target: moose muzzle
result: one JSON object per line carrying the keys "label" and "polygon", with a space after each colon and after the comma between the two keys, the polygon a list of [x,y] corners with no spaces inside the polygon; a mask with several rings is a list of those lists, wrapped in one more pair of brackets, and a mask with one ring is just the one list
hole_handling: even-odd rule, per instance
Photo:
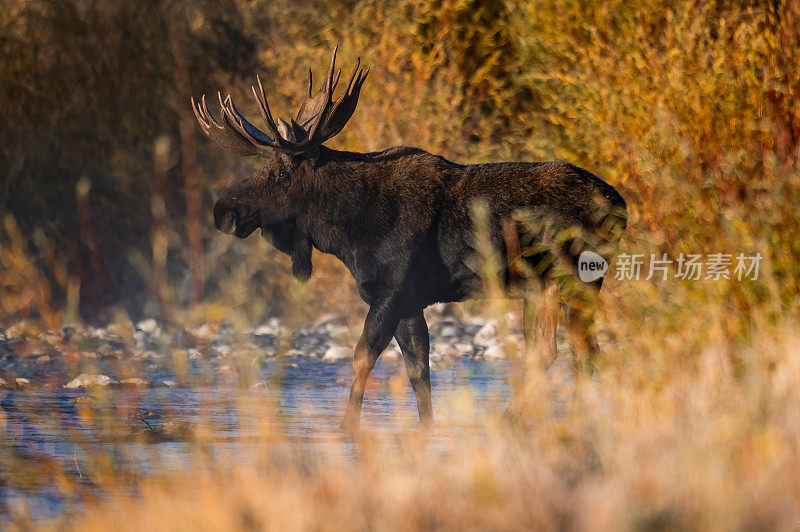
{"label": "moose muzzle", "polygon": [[227,198],[222,198],[214,205],[214,217],[216,229],[228,234],[232,233],[239,238],[244,238],[248,236],[260,226],[260,222],[257,210],[253,209],[246,205],[228,200]]}

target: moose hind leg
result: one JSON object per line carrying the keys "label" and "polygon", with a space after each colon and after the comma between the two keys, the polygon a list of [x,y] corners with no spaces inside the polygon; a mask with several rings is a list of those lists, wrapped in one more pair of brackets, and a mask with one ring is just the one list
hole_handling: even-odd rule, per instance
{"label": "moose hind leg", "polygon": [[558,304],[557,287],[553,284],[547,284],[542,291],[527,295],[523,303],[523,331],[525,343],[522,378],[515,391],[505,413],[505,419],[515,422],[522,414],[533,392],[532,387],[537,373],[547,371],[555,360],[557,355],[556,332],[559,309]]}
{"label": "moose hind leg", "polygon": [[[536,365],[546,372],[556,359],[557,352],[556,334],[559,310],[556,284],[547,284],[541,294],[528,294],[523,303],[523,332],[525,343],[525,372],[529,371]],[[537,300],[531,299],[537,296]]]}
{"label": "moose hind leg", "polygon": [[584,371],[590,377],[594,371],[600,349],[596,336],[596,294],[588,294],[588,297],[576,298],[567,302],[567,320],[566,327],[569,338],[576,355],[576,361],[578,368]]}
{"label": "moose hind leg", "polygon": [[417,316],[400,320],[395,333],[395,337],[404,357],[407,373],[416,398],[419,413],[420,423],[424,425],[429,425],[433,419],[431,392],[429,357],[430,346],[428,328],[421,310]]}

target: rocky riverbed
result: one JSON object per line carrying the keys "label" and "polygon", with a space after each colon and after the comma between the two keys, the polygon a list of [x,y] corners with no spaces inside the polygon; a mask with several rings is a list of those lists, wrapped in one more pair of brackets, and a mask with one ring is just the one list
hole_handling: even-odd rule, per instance
{"label": "rocky riverbed", "polygon": [[[0,330],[0,416],[4,417],[6,451],[29,462],[47,464],[91,487],[92,456],[104,456],[122,470],[147,472],[179,469],[190,459],[196,434],[204,435],[206,451],[230,461],[253,455],[260,429],[274,410],[292,450],[315,456],[325,453],[331,438],[340,442],[344,453],[356,453],[355,446],[338,430],[352,378],[350,359],[360,330],[343,316],[328,315],[296,329],[275,318],[245,331],[228,325],[175,329],[151,319],[100,327],[41,330],[33,323],[19,323]],[[443,423],[434,434],[434,440],[463,437],[458,427],[468,427],[483,414],[501,415],[511,395],[508,356],[516,356],[523,347],[521,328],[513,315],[506,316],[501,322],[476,316],[452,316],[433,313],[427,316],[431,338],[431,357],[434,412]],[[362,417],[364,425],[372,430],[396,431],[417,419],[416,405],[397,344],[391,343],[371,374]],[[0,486],[0,500],[23,500],[41,514],[58,515],[69,501],[54,487]],[[567,411],[570,389],[567,385],[563,398],[554,396],[554,415]],[[0,476],[9,475],[9,465],[0,460]],[[159,452],[148,450],[154,443]]]}
{"label": "rocky riverbed", "polygon": [[[66,327],[60,330],[41,331],[23,322],[0,330],[0,387],[11,388],[37,387],[75,389],[94,387],[173,387],[186,374],[201,374],[206,380],[234,379],[241,376],[242,368],[259,369],[282,354],[293,361],[307,357],[333,363],[350,360],[358,331],[354,332],[343,315],[327,315],[301,328],[291,330],[277,317],[251,329],[237,332],[229,325],[214,326],[206,324],[193,328],[177,329],[166,327],[155,319],[145,319],[135,323],[114,324],[107,327]],[[435,372],[458,360],[504,360],[509,352],[515,356],[523,344],[521,331],[511,315],[502,327],[497,321],[476,316],[458,317],[434,314],[428,317],[431,340],[431,365]],[[381,357],[384,361],[397,360],[402,356],[394,340]]]}

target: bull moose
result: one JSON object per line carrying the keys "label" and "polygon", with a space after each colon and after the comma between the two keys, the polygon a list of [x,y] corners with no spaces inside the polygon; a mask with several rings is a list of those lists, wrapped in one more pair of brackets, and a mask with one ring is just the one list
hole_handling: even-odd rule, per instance
{"label": "bull moose", "polygon": [[[394,336],[401,349],[422,424],[432,420],[428,329],[422,310],[435,302],[456,302],[481,293],[484,282],[476,264],[475,204],[485,205],[488,239],[501,259],[498,278],[509,288],[521,277],[535,278],[539,287],[525,300],[523,313],[526,344],[537,341],[545,366],[556,357],[555,329],[559,314],[558,298],[565,301],[557,265],[566,264],[568,277],[575,278],[580,254],[586,249],[607,255],[619,241],[626,222],[626,204],[616,189],[591,173],[566,162],[509,162],[461,165],[417,148],[401,146],[367,154],[330,149],[323,144],[341,131],[355,111],[360,92],[369,72],[357,62],[341,95],[333,99],[341,71],[335,72],[336,49],[319,93],[312,97],[312,74],[296,119],[274,121],[260,79],[252,90],[266,125],[266,133],[258,129],[239,112],[231,97],[218,96],[222,114],[218,121],[209,111],[204,98],[192,104],[202,131],[219,146],[238,155],[264,157],[266,165],[252,176],[230,187],[213,207],[216,228],[244,239],[259,228],[278,250],[291,256],[293,275],[304,281],[312,272],[312,248],[335,256],[349,269],[369,310],[353,358],[353,381],[343,423],[345,430],[357,430],[367,379],[376,362]],[[592,310],[586,305],[566,305],[566,328],[574,347],[591,363],[598,349],[592,326]],[[595,294],[602,283],[602,277],[589,284]]]}

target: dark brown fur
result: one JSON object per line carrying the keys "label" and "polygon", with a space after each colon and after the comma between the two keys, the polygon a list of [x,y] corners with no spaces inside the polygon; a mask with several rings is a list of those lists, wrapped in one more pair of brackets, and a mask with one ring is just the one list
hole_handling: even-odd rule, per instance
{"label": "dark brown fur", "polygon": [[[590,365],[597,350],[590,307],[580,296],[588,290],[573,290],[579,282],[563,283],[575,275],[577,257],[585,249],[609,256],[627,222],[625,202],[615,189],[589,172],[564,162],[460,165],[416,148],[400,147],[367,154],[334,151],[322,145],[342,129],[356,109],[359,93],[370,70],[361,69],[359,59],[338,98],[333,97],[340,73],[335,73],[336,47],[318,95],[312,96],[312,78],[296,118],[288,122],[273,119],[261,81],[252,88],[267,130],[262,132],[239,113],[231,97],[218,96],[221,113],[219,121],[209,111],[204,97],[192,105],[202,131],[219,146],[242,156],[257,155],[269,163],[251,178],[233,187],[214,205],[215,226],[244,239],[258,228],[282,251],[292,256],[294,276],[305,280],[312,272],[312,248],[337,256],[355,277],[360,295],[370,307],[353,359],[354,377],[343,425],[350,430],[358,426],[366,381],[376,361],[394,335],[401,349],[423,423],[432,419],[429,365],[429,336],[422,309],[433,303],[457,301],[480,293],[487,274],[480,275],[479,247],[488,255],[494,248],[502,257],[497,272],[507,286],[525,277],[541,287],[541,313],[527,296],[524,311],[526,346],[541,345],[539,357],[546,366],[555,356],[555,332],[558,316],[556,286],[567,305],[567,327],[577,348],[585,352]],[[603,284],[600,278],[590,284],[589,294]],[[519,411],[517,395],[508,409]],[[489,236],[476,240],[476,228]],[[484,229],[472,223],[483,217]],[[536,323],[536,342],[529,336]]]}
{"label": "dark brown fur", "polygon": [[[558,260],[573,266],[581,249],[594,249],[608,258],[625,227],[626,203],[614,188],[587,171],[565,162],[458,164],[416,148],[398,147],[379,152],[363,154],[337,151],[320,146],[307,153],[291,154],[276,151],[265,167],[249,179],[230,188],[214,207],[216,226],[243,239],[259,227],[280,251],[291,254],[294,274],[303,280],[311,274],[312,248],[337,256],[354,276],[360,295],[370,307],[354,359],[354,381],[344,423],[347,428],[357,427],[366,379],[377,359],[394,335],[401,347],[423,421],[429,421],[432,415],[428,359],[429,341],[422,310],[432,303],[458,301],[481,292],[482,281],[477,272],[473,207],[479,201],[488,207],[491,242],[503,257],[501,276],[508,283],[513,277],[505,266],[517,257],[507,257],[502,224],[513,224],[524,250],[544,245],[550,250],[529,254],[523,261],[548,288],[553,285]],[[597,347],[593,337],[584,330],[577,343],[592,356]],[[579,318],[574,318],[567,327],[575,330]],[[549,356],[555,356],[553,340]],[[536,221],[527,224],[525,216]]]}

